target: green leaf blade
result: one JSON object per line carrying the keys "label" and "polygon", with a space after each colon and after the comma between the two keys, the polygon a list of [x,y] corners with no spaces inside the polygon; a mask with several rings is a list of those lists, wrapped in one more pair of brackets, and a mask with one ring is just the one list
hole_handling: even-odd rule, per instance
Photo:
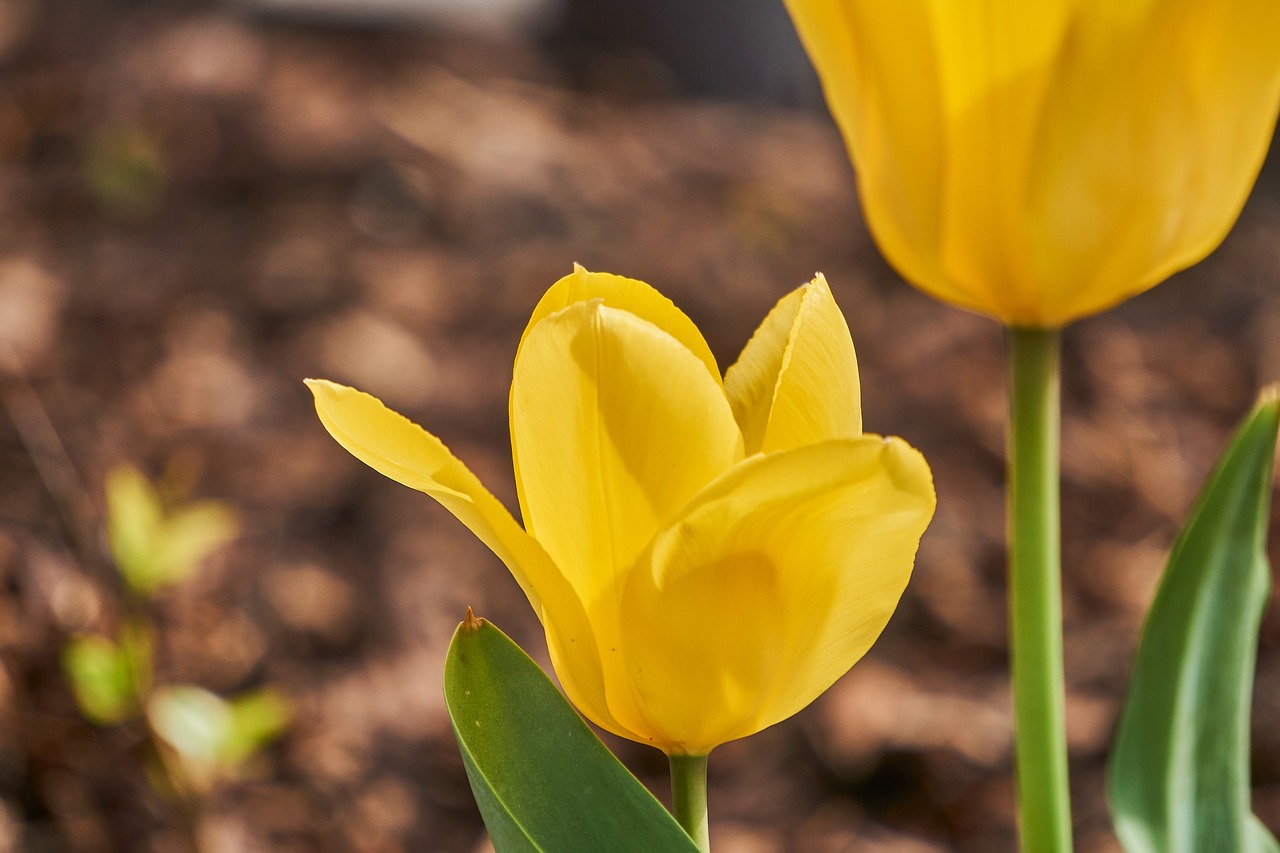
{"label": "green leaf blade", "polygon": [[167,510],[156,487],[136,468],[123,463],[111,471],[106,482],[108,540],[113,558],[129,588],[140,596],[149,597],[163,588],[184,581],[215,551],[235,538],[239,532],[239,517],[232,507],[217,501],[190,502]]}
{"label": "green leaf blade", "polygon": [[81,635],[71,639],[63,649],[62,666],[70,682],[78,706],[85,717],[97,725],[111,725],[124,721],[137,711],[137,688],[125,652],[116,644],[105,638],[94,635]]}
{"label": "green leaf blade", "polygon": [[163,529],[163,511],[159,497],[151,483],[133,465],[121,464],[111,471],[106,481],[107,519],[108,538],[113,558],[124,578],[131,588],[144,591],[154,570],[153,550],[155,542]]}
{"label": "green leaf blade", "polygon": [[239,522],[236,512],[228,506],[216,501],[201,501],[175,510],[164,522],[162,533],[155,544],[153,560],[153,574],[147,581],[147,591],[151,592],[161,587],[181,582],[191,576],[201,563],[217,550],[235,538],[239,532]]}
{"label": "green leaf blade", "polygon": [[292,720],[292,711],[288,698],[280,691],[270,688],[261,688],[230,699],[231,726],[226,740],[220,745],[219,758],[228,767],[234,767],[242,763],[267,744],[281,736]]}
{"label": "green leaf blade", "polygon": [[1239,429],[1204,488],[1174,549],[1145,624],[1109,768],[1109,798],[1118,836],[1128,853],[1195,853],[1212,850],[1264,853],[1269,836],[1251,814],[1249,776],[1249,717],[1259,625],[1270,590],[1270,573],[1265,547],[1277,431],[1280,426],[1280,396],[1271,391]]}
{"label": "green leaf blade", "polygon": [[1280,853],[1280,843],[1257,818],[1253,817],[1250,823],[1250,831],[1253,837],[1253,853]]}
{"label": "green leaf blade", "polygon": [[472,788],[497,852],[612,853],[696,853],[697,848],[666,810],[611,754],[572,709],[539,667],[497,628],[482,620],[463,623],[453,639],[445,665],[445,698]]}
{"label": "green leaf blade", "polygon": [[203,792],[210,789],[220,770],[219,753],[229,736],[233,724],[232,713],[226,701],[209,691],[192,685],[176,685],[159,688],[148,701],[147,715],[152,729],[166,745],[174,751],[184,770],[185,781]]}

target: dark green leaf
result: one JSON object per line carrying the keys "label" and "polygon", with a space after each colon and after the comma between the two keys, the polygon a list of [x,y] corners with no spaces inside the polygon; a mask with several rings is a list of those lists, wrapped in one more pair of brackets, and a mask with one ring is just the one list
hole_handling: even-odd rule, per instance
{"label": "dark green leaf", "polygon": [[1109,770],[1109,794],[1117,832],[1128,853],[1206,853],[1210,851],[1274,852],[1274,842],[1251,814],[1249,776],[1249,715],[1260,619],[1269,594],[1270,572],[1264,552],[1277,432],[1280,421],[1280,397],[1272,390],[1239,429],[1204,488],[1174,549],[1144,628]]}
{"label": "dark green leaf", "polygon": [[536,664],[506,636],[488,622],[468,619],[456,632],[444,667],[446,700],[471,785],[497,853],[544,851],[551,853],[629,853],[697,853],[691,840],[652,795],[622,766],[586,726]]}

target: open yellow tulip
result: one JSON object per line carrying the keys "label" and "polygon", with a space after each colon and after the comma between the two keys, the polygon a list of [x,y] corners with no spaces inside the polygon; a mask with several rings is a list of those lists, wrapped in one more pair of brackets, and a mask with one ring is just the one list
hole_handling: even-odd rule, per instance
{"label": "open yellow tulip", "polygon": [[1203,258],[1221,242],[1237,217],[1265,156],[1280,107],[1280,4],[1272,0],[1139,0],[1133,3],[1104,0],[969,0],[786,0],[854,162],[867,222],[886,256],[905,278],[936,298],[996,317],[1007,325],[1054,328],[1115,305]]}
{"label": "open yellow tulip", "polygon": [[555,284],[537,305],[517,351],[509,406],[514,464],[524,529],[441,442],[370,396],[327,381],[309,380],[321,421],[342,447],[386,476],[435,497],[500,557],[521,585],[544,625],[552,659],[566,693],[583,713],[604,729],[677,755],[704,755],[721,743],[754,733],[799,711],[849,669],[869,649],[896,607],[935,504],[930,470],[921,455],[899,439],[862,435],[857,367],[849,331],[822,277],[779,301],[723,380],[701,332],[674,305],[645,283],[579,269]]}

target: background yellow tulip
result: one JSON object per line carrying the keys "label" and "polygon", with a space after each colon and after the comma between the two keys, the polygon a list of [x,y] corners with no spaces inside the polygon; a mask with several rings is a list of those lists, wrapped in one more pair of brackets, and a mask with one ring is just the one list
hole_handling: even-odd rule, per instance
{"label": "background yellow tulip", "polygon": [[1115,305],[1203,258],[1220,243],[1238,216],[1266,153],[1280,102],[1280,5],[1270,0],[1152,0],[1118,3],[1083,0],[941,2],[860,0],[786,0],[855,164],[866,220],[886,256],[905,278],[937,298],[1018,326],[1057,327]]}

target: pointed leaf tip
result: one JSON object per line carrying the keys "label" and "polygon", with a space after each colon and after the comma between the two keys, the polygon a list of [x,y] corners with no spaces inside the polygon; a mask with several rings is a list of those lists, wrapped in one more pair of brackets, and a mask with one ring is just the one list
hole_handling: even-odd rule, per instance
{"label": "pointed leaf tip", "polygon": [[484,620],[475,616],[472,607],[468,605],[464,619],[460,626],[460,630],[473,631],[477,630],[483,625]]}

